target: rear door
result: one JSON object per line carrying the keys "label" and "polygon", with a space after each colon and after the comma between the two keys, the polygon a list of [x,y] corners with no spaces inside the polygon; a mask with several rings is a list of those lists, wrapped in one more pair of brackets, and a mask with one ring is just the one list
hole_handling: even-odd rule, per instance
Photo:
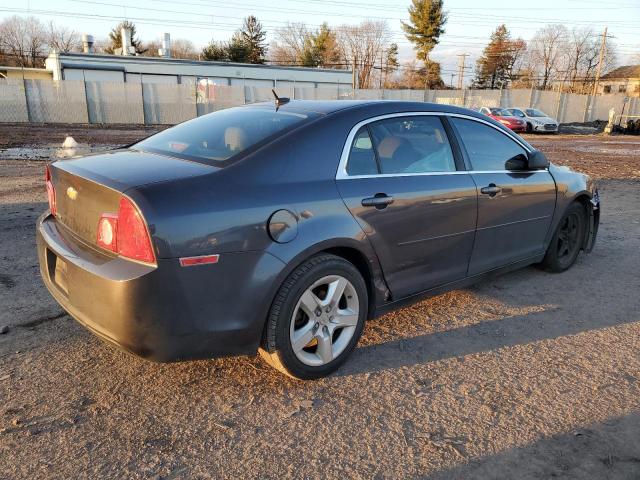
{"label": "rear door", "polygon": [[476,236],[469,268],[469,275],[473,275],[535,256],[544,252],[544,242],[554,212],[556,199],[556,185],[548,170],[514,171],[507,170],[505,166],[506,161],[519,155],[527,155],[527,149],[509,135],[493,125],[469,118],[450,117],[450,121],[458,134],[478,192],[478,222]]}
{"label": "rear door", "polygon": [[464,171],[464,165],[458,151],[450,144],[445,127],[437,115],[399,114],[356,126],[349,136],[337,177],[338,188],[347,206],[362,227],[375,249],[394,298],[399,298],[465,277],[473,244],[477,211],[475,185],[470,174]]}

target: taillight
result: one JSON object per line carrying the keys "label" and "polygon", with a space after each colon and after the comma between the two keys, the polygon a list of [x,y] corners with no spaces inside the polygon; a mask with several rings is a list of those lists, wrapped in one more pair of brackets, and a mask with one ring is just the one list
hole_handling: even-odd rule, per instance
{"label": "taillight", "polygon": [[120,200],[118,219],[118,233],[117,237],[118,253],[123,256],[137,260],[150,263],[155,262],[155,256],[152,249],[150,237],[143,219],[141,215],[133,203],[128,198],[124,197]]}
{"label": "taillight", "polygon": [[49,207],[51,214],[55,216],[57,213],[56,200],[55,189],[53,185],[49,165],[47,165],[45,169],[45,182],[46,188]]}
{"label": "taillight", "polygon": [[155,256],[152,249],[150,237],[143,218],[134,204],[127,197],[121,197],[119,205],[118,215],[107,213],[103,214],[99,220],[97,232],[97,244],[101,247],[117,253],[124,257],[148,263],[155,263]]}

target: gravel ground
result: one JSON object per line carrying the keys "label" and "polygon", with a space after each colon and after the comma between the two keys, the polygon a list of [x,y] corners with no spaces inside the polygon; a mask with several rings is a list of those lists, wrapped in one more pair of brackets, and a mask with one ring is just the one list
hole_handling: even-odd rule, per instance
{"label": "gravel ground", "polygon": [[[604,209],[598,244],[590,256],[581,255],[572,270],[554,276],[532,267],[462,290],[444,294],[370,322],[354,355],[335,376],[315,382],[295,382],[266,367],[257,357],[232,358],[162,365],[140,360],[99,341],[63,313],[46,292],[38,276],[33,222],[45,208],[42,162],[4,159],[0,161],[0,322],[10,327],[0,340],[0,478],[400,478],[640,478],[640,304],[640,157],[637,137],[555,136],[527,137],[556,163],[569,164],[598,178]],[[144,129],[25,128],[0,126],[0,150],[60,143],[68,132],[87,145],[127,143],[151,132]]]}

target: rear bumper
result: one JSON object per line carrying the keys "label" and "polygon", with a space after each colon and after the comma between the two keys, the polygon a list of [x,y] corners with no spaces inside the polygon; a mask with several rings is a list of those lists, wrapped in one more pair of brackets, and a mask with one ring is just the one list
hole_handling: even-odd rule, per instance
{"label": "rear bumper", "polygon": [[171,361],[232,355],[252,354],[256,352],[270,303],[268,296],[272,282],[284,266],[283,262],[264,252],[224,253],[217,264],[181,268],[177,259],[161,259],[156,266],[149,266],[115,257],[109,257],[79,242],[57,224],[55,218],[44,214],[37,223],[37,246],[41,276],[50,293],[66,311],[80,323],[99,336],[134,354],[155,361]]}

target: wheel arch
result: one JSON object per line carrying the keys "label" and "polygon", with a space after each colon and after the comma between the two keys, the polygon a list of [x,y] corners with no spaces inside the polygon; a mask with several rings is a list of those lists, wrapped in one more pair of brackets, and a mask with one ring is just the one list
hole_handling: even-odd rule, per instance
{"label": "wheel arch", "polygon": [[309,246],[296,254],[292,258],[281,259],[286,265],[279,274],[270,292],[270,306],[279,289],[291,273],[310,258],[318,254],[327,253],[343,258],[353,264],[364,278],[369,297],[368,308],[368,319],[373,314],[377,303],[387,300],[390,294],[377,256],[366,239],[340,238],[335,238],[322,241]]}
{"label": "wheel arch", "polygon": [[600,212],[599,208],[594,208],[593,197],[589,192],[584,191],[577,194],[569,205],[575,202],[577,202],[583,205],[587,218],[585,229],[586,229],[582,249],[587,253],[591,251],[594,245],[599,223]]}

